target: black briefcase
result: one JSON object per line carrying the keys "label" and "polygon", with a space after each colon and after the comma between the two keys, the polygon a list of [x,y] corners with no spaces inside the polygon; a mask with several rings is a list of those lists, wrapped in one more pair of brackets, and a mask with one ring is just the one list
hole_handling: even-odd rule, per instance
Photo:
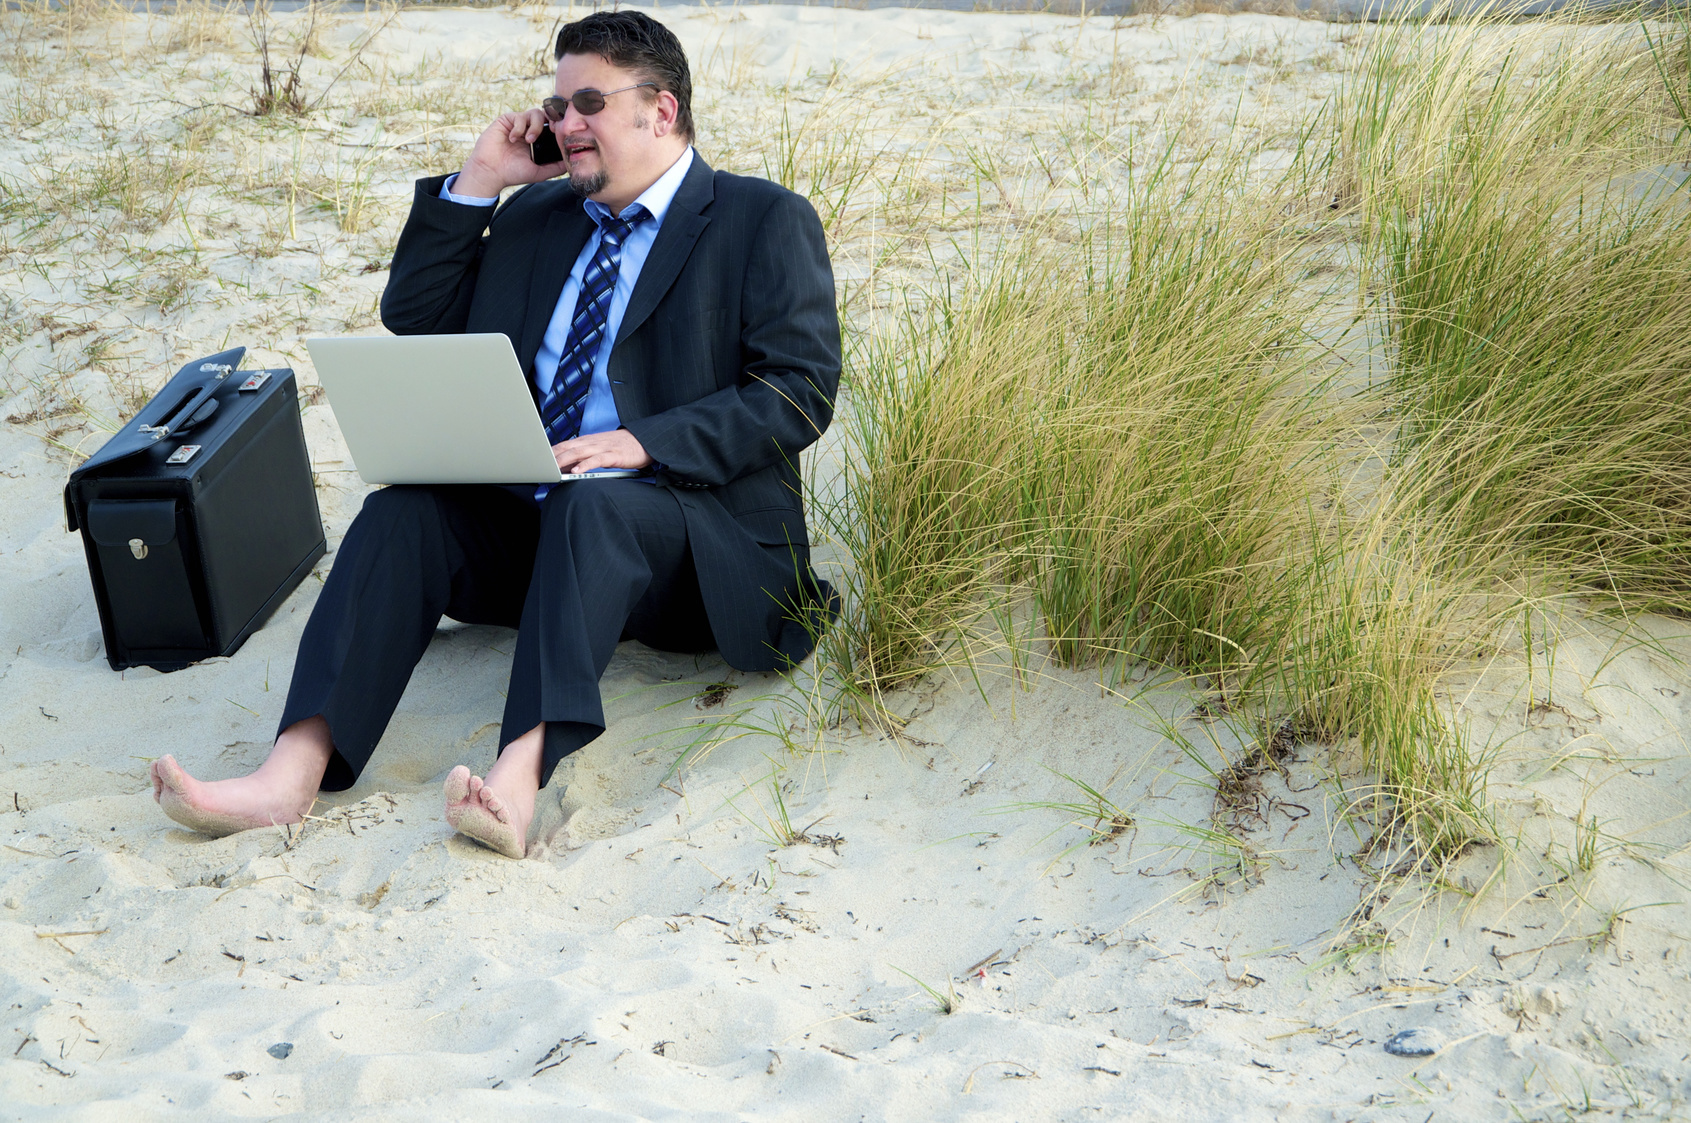
{"label": "black briefcase", "polygon": [[82,532],[109,663],[116,670],[143,664],[171,672],[203,658],[233,654],[311,570],[326,548],[291,370],[236,370],[246,350],[238,348],[187,364],[131,421],[70,476],[65,493],[69,530]]}

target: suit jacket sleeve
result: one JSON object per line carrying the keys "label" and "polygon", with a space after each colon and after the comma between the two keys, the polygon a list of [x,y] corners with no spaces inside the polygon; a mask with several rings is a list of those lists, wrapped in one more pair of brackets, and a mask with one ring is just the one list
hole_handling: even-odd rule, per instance
{"label": "suit jacket sleeve", "polygon": [[459,333],[465,331],[484,247],[484,234],[497,208],[465,205],[438,197],[447,175],[418,179],[411,212],[398,240],[380,307],[383,324],[396,335]]}
{"label": "suit jacket sleeve", "polygon": [[821,223],[808,201],[789,191],[773,193],[770,205],[746,220],[748,229],[721,231],[730,238],[745,238],[749,248],[744,276],[724,280],[741,286],[740,349],[744,365],[735,384],[684,405],[624,423],[626,427],[671,477],[694,484],[720,486],[780,461],[792,461],[821,435],[831,421],[840,372],[840,338],[832,273]]}

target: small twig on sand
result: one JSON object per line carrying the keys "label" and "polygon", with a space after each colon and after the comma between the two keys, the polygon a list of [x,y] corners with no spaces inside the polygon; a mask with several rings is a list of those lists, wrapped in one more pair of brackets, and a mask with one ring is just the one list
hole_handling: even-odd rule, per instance
{"label": "small twig on sand", "polygon": [[38,858],[53,859],[65,857],[80,852],[75,849],[56,854],[39,852],[14,846],[4,843],[5,848],[19,853]]}
{"label": "small twig on sand", "polygon": [[309,890],[315,892],[316,888],[289,874],[283,874],[267,875],[227,888],[214,899],[214,903],[231,893],[261,882],[278,878],[287,878]]}
{"label": "small twig on sand", "polygon": [[676,918],[685,917],[692,918],[704,919],[725,927],[733,927],[728,922],[715,917],[704,914],[681,913],[673,914]]}
{"label": "small twig on sand", "polygon": [[993,963],[1002,951],[1002,947],[995,950],[961,973],[963,977],[967,978]]}
{"label": "small twig on sand", "polygon": [[573,1057],[573,1053],[567,1053],[549,1064],[544,1065],[537,1069],[531,1075],[531,1079],[540,1075],[546,1071],[559,1066]]}
{"label": "small twig on sand", "polygon": [[37,939],[57,939],[63,937],[98,935],[107,933],[110,928],[103,928],[98,930],[84,930],[60,932],[35,933]]}
{"label": "small twig on sand", "polygon": [[69,954],[76,955],[76,950],[63,942],[60,937],[71,937],[103,934],[110,929],[103,929],[99,930],[93,930],[57,933],[36,933],[37,939],[50,939]]}
{"label": "small twig on sand", "polygon": [[1019,1062],[1004,1060],[983,1062],[972,1070],[962,1089],[962,1094],[972,1094],[973,1085],[976,1077],[982,1069],[995,1065],[1007,1065],[1023,1071],[1004,1073],[1004,1079],[1040,1079],[1038,1072]]}
{"label": "small twig on sand", "polygon": [[580,1032],[574,1038],[561,1039],[553,1046],[535,1063],[538,1067],[531,1075],[531,1079],[552,1068],[558,1067],[573,1056],[573,1050],[557,1056],[564,1048],[582,1045],[593,1045],[597,1042],[588,1040],[586,1032]]}

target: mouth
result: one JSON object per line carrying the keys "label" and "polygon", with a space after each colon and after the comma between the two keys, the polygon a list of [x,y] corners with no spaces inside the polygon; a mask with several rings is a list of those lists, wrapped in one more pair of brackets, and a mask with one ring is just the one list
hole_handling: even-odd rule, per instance
{"label": "mouth", "polygon": [[587,154],[594,152],[598,148],[595,144],[583,142],[565,143],[563,150],[566,158],[572,161]]}

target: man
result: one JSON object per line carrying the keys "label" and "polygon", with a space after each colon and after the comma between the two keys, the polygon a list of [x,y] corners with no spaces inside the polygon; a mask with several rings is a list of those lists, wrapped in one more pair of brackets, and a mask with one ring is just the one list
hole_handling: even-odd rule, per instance
{"label": "man", "polygon": [[[597,12],[560,30],[554,98],[542,109],[503,114],[484,131],[459,174],[420,180],[382,302],[383,321],[394,333],[504,332],[528,373],[561,470],[646,469],[646,478],[573,481],[552,487],[392,487],[372,493],[348,532],[303,635],[275,748],[258,771],[231,781],[197,782],[168,755],[153,764],[154,797],[174,820],[212,835],[301,819],[320,791],[350,788],[374,748],[441,616],[519,628],[497,760],[484,779],[456,766],[446,780],[446,818],[457,830],[508,856],[522,858],[538,792],[562,758],[605,729],[597,684],[620,638],[675,651],[717,650],[740,670],[784,670],[808,655],[833,606],[833,593],[811,573],[796,458],[830,423],[841,358],[832,277],[820,222],[805,199],[766,181],[713,172],[693,150],[689,68],[676,36],[642,12]],[[529,150],[544,128],[554,132],[564,159],[537,167]],[[501,207],[498,194],[521,186]]]}

